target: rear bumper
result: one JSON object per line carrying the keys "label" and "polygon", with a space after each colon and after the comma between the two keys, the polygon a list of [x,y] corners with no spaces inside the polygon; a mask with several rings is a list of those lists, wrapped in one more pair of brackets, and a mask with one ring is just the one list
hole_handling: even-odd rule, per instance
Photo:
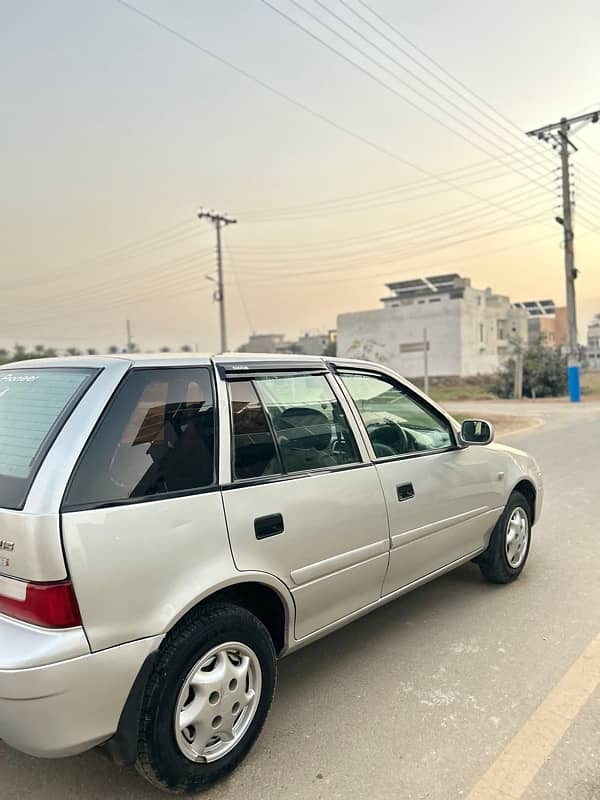
{"label": "rear bumper", "polygon": [[45,757],[59,757],[73,755],[87,750],[111,737],[117,729],[121,713],[135,679],[147,656],[159,646],[162,636],[157,636],[124,644],[95,653],[90,653],[40,666],[20,668],[0,669],[0,738],[13,747],[34,756]]}

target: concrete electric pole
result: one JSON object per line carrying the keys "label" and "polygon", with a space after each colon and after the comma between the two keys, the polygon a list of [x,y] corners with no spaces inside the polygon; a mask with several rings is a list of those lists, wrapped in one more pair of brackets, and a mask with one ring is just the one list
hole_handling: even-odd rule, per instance
{"label": "concrete electric pole", "polygon": [[130,320],[126,320],[126,329],[127,347],[127,351],[128,353],[132,352],[132,344],[131,328],[131,324]]}
{"label": "concrete electric pole", "polygon": [[219,214],[213,211],[204,211],[202,208],[198,213],[199,220],[207,219],[215,225],[216,233],[217,271],[218,271],[217,286],[214,297],[219,304],[220,334],[220,352],[226,352],[227,346],[225,307],[221,236],[221,228],[231,224],[236,224],[237,220],[222,214]]}
{"label": "concrete electric pole", "polygon": [[[558,122],[527,132],[527,136],[534,136],[543,141],[553,143],[553,147],[559,149],[561,160],[563,217],[556,217],[556,221],[563,226],[564,236],[564,258],[566,285],[566,298],[568,325],[568,383],[570,400],[577,403],[580,399],[579,350],[577,331],[575,281],[577,274],[574,258],[574,238],[569,166],[570,148],[576,151],[576,146],[571,142],[569,135],[574,133],[589,122],[596,123],[600,120],[600,110],[570,118],[563,118]],[[572,129],[572,125],[577,125],[577,129]]]}

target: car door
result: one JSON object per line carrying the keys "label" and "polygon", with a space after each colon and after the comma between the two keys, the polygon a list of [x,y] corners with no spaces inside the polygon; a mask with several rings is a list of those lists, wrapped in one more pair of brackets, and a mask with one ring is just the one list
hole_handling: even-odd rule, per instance
{"label": "car door", "polygon": [[366,430],[378,474],[384,491],[390,524],[391,548],[389,569],[383,587],[385,595],[481,550],[488,534],[501,512],[503,476],[494,473],[493,464],[484,447],[459,447],[452,424],[443,414],[401,382],[385,373],[340,369],[339,377],[353,401]]}
{"label": "car door", "polygon": [[378,600],[388,565],[390,540],[385,503],[379,479],[338,386],[321,363],[321,368],[292,372],[265,370],[241,375],[233,370],[220,369],[226,388],[229,417],[227,423],[231,446],[231,481],[223,487],[223,500],[234,560],[238,570],[264,571],[278,577],[290,588],[296,607],[295,637],[302,638]]}
{"label": "car door", "polygon": [[91,649],[100,650],[116,644],[162,633],[182,611],[194,605],[199,594],[234,574],[215,460],[217,426],[213,369],[208,360],[203,366],[134,367],[124,377],[105,408],[76,465],[63,500],[61,519],[63,547]]}

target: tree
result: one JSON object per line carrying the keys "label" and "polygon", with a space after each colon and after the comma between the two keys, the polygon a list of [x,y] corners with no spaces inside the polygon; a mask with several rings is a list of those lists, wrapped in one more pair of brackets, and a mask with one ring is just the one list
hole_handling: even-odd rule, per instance
{"label": "tree", "polygon": [[68,347],[65,352],[69,356],[77,356],[81,355],[81,351],[78,348],[74,347]]}
{"label": "tree", "polygon": [[43,355],[46,351],[45,345],[39,344],[34,347],[36,354],[41,355]]}
{"label": "tree", "polygon": [[[567,393],[567,359],[558,348],[550,348],[545,346],[543,336],[523,352],[523,395],[527,397],[558,397]],[[503,369],[498,373],[494,388],[494,392],[500,397],[509,398],[514,396],[515,358],[511,357],[506,363]]]}
{"label": "tree", "polygon": [[181,348],[181,352],[192,352],[192,348],[190,345],[184,344]]}
{"label": "tree", "polygon": [[88,348],[87,347],[86,352],[88,355],[95,355],[97,354],[97,350],[94,348]]}
{"label": "tree", "polygon": [[160,348],[160,352],[166,353],[170,352],[170,348],[167,346],[163,346]]}
{"label": "tree", "polygon": [[330,341],[326,346],[323,351],[322,355],[326,357],[335,357],[337,354],[337,345],[335,341]]}
{"label": "tree", "polygon": [[115,354],[119,353],[119,349],[117,346],[113,345],[110,345],[108,349],[109,354]]}

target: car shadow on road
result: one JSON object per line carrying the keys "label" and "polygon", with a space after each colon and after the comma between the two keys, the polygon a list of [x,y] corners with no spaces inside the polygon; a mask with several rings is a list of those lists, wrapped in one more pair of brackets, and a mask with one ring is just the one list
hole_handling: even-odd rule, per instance
{"label": "car shadow on road", "polygon": [[[363,671],[362,680],[371,681],[369,670],[377,671],[377,665],[386,662],[392,652],[396,669],[400,672],[405,659],[415,652],[424,628],[444,625],[445,618],[468,613],[479,606],[489,588],[474,565],[468,564],[396,600],[285,659],[279,665],[278,687],[271,717],[259,742],[244,766],[227,781],[203,797],[225,798],[234,787],[236,795],[243,788],[243,770],[262,771],[284,758],[285,741],[303,734],[293,727],[308,703],[311,708],[311,723],[316,730],[327,727],[326,711],[319,712],[319,694],[340,691],[357,670]],[[0,741],[0,797],[4,800],[109,800],[120,798],[131,800],[151,800],[165,795],[143,781],[132,768],[119,768],[95,750],[73,758],[57,760],[38,760],[16,752]]]}

